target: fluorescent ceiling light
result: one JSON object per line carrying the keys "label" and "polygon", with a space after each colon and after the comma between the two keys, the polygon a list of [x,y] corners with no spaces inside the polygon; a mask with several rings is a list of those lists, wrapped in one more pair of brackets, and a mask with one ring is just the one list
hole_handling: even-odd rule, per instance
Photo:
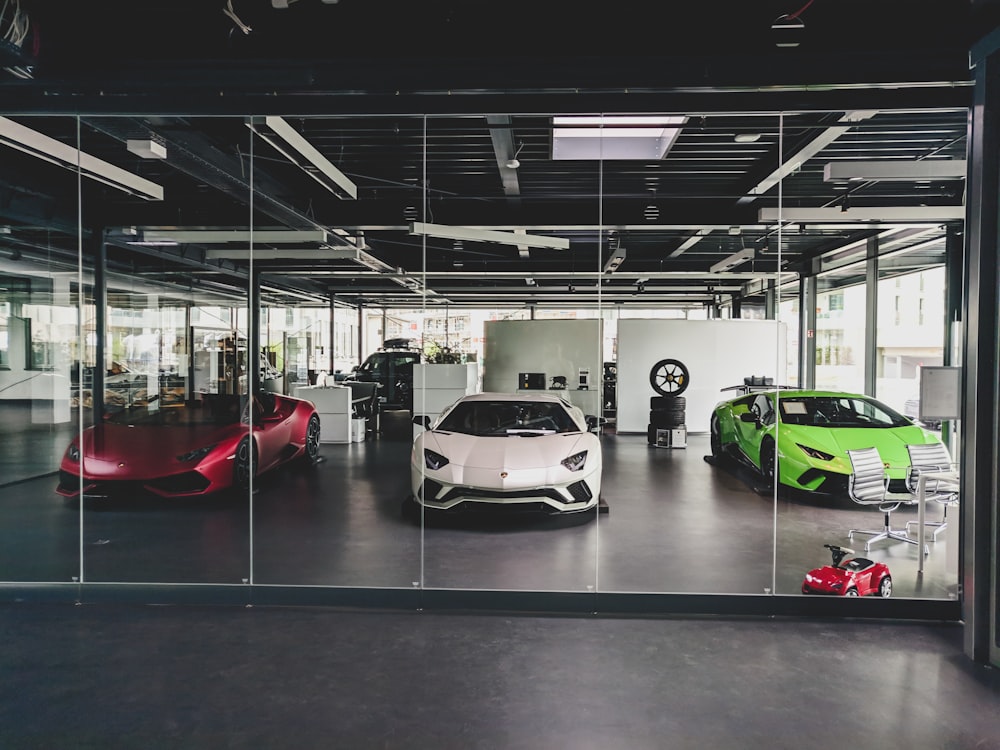
{"label": "fluorescent ceiling light", "polygon": [[778,220],[812,224],[819,223],[848,223],[861,221],[868,222],[894,223],[900,222],[935,223],[964,220],[965,216],[965,206],[869,207],[852,207],[847,211],[842,211],[839,206],[812,208],[762,208],[758,213],[758,221],[762,223],[778,222]]}
{"label": "fluorescent ceiling light", "polygon": [[340,259],[357,260],[360,252],[357,248],[339,247],[329,247],[325,248],[283,248],[279,249],[267,248],[241,248],[209,249],[205,251],[205,259],[223,259],[248,260],[252,258],[256,260],[336,260]]}
{"label": "fluorescent ceiling light", "polygon": [[669,150],[680,133],[680,128],[688,119],[683,116],[560,116],[553,118],[552,154],[553,160],[660,160]]}
{"label": "fluorescent ceiling light", "polygon": [[162,229],[158,230],[144,229],[141,234],[144,243],[169,241],[176,243],[201,244],[221,244],[230,242],[272,244],[290,243],[327,242],[328,236],[325,230],[204,230]]}
{"label": "fluorescent ceiling light", "polygon": [[357,199],[357,185],[335,166],[280,116],[249,117],[246,124],[252,130],[297,166],[340,199]]}
{"label": "fluorescent ceiling light", "polygon": [[569,249],[569,239],[557,237],[544,237],[516,232],[509,232],[481,229],[473,227],[458,227],[426,223],[412,222],[409,231],[413,235],[430,236],[445,239],[455,239],[478,242],[485,242],[517,246],[563,250]]}
{"label": "fluorescent ceiling light", "polygon": [[620,246],[618,249],[614,250],[608,260],[605,264],[603,269],[604,273],[609,274],[613,273],[623,262],[626,256],[626,249]]}
{"label": "fluorescent ceiling light", "polygon": [[727,271],[753,258],[755,254],[753,248],[744,248],[739,251],[731,255],[725,259],[711,266],[710,273],[718,273]]}
{"label": "fluorescent ceiling light", "polygon": [[147,200],[163,200],[164,191],[162,186],[25,126],[5,117],[0,117],[0,143],[51,163],[74,171],[78,169],[83,176]]}
{"label": "fluorescent ceiling light", "polygon": [[827,163],[824,168],[824,181],[911,181],[941,179],[963,179],[967,173],[967,160],[949,159],[936,160],[926,159],[917,161],[848,161]]}
{"label": "fluorescent ceiling light", "polygon": [[[818,134],[816,138],[806,144],[799,150],[789,155],[780,166],[748,191],[746,195],[740,198],[737,202],[741,204],[752,202],[758,196],[762,195],[778,184],[783,178],[799,170],[810,159],[850,130],[854,126],[847,124],[829,127]],[[838,121],[842,123],[856,123],[869,119],[877,114],[877,110],[857,110],[846,112]]]}
{"label": "fluorescent ceiling light", "polygon": [[166,146],[149,139],[127,139],[126,145],[129,152],[146,159],[162,159],[166,158]]}

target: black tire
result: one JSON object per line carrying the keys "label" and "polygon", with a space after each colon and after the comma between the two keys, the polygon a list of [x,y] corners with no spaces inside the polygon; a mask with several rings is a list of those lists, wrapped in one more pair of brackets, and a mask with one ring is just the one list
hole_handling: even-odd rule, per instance
{"label": "black tire", "polygon": [[647,440],[649,445],[656,445],[656,432],[657,428],[650,424],[647,429]]}
{"label": "black tire", "polygon": [[760,472],[766,483],[769,488],[773,489],[776,481],[776,459],[773,440],[765,439],[761,445],[759,458],[760,462]]}
{"label": "black tire", "polygon": [[676,359],[663,359],[656,363],[650,370],[649,380],[650,384],[657,393],[666,396],[675,396],[681,394],[689,385],[689,374],[685,365]]}
{"label": "black tire", "polygon": [[858,597],[859,595],[857,588],[853,586],[846,591],[845,596],[850,597]]}
{"label": "black tire", "polygon": [[892,590],[892,583],[891,576],[887,575],[881,579],[878,588],[878,595],[883,598],[887,598],[891,596]]}
{"label": "black tire", "polygon": [[671,429],[680,427],[685,424],[685,415],[683,412],[679,413],[652,411],[649,417],[649,424],[659,429]]}
{"label": "black tire", "polygon": [[713,414],[710,423],[710,442],[711,454],[714,458],[718,459],[722,457],[721,426],[718,416]]}
{"label": "black tire", "polygon": [[304,452],[303,457],[306,462],[310,464],[314,464],[318,461],[319,455],[320,437],[321,429],[319,416],[316,414],[311,415],[306,430]]}
{"label": "black tire", "polygon": [[659,395],[650,397],[650,410],[672,409],[679,408],[683,410],[686,406],[686,398],[683,396],[667,396]]}
{"label": "black tire", "polygon": [[234,456],[233,477],[233,489],[241,493],[246,493],[250,491],[251,483],[251,462],[256,471],[257,455],[255,445],[252,450],[253,456],[251,461],[251,445],[249,437],[244,437],[238,445]]}

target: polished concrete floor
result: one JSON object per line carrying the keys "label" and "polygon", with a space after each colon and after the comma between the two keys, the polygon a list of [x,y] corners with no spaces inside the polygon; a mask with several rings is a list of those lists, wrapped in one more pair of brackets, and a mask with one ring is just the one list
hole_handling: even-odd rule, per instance
{"label": "polished concrete floor", "polygon": [[[70,582],[80,578],[89,583],[250,583],[270,585],[580,592],[798,594],[804,572],[830,561],[824,543],[850,545],[862,553],[863,539],[847,540],[848,528],[879,526],[881,515],[841,499],[778,496],[755,491],[755,478],[735,467],[709,465],[707,436],[691,435],[686,449],[659,449],[648,446],[644,435],[603,435],[604,495],[609,513],[560,521],[412,523],[399,510],[409,488],[409,442],[380,438],[361,443],[322,445],[322,463],[312,467],[291,466],[263,477],[254,497],[170,502],[139,498],[85,504],[82,511],[68,508],[55,492],[55,469],[72,429],[34,425],[24,416],[22,430],[6,435],[8,472],[0,480],[0,582]],[[917,547],[898,543],[876,544],[867,555],[890,565],[896,598],[954,599],[958,580],[955,541],[944,534],[932,546],[921,574]],[[916,517],[912,510],[894,515],[896,526]]]}
{"label": "polished concrete floor", "polygon": [[174,748],[525,749],[669,749],[808,750],[814,748],[1000,750],[1000,679],[997,671],[973,663],[962,653],[960,625],[781,619],[672,618],[656,619],[340,611],[326,608],[253,608],[45,604],[0,604],[0,746],[6,750],[65,748]]}

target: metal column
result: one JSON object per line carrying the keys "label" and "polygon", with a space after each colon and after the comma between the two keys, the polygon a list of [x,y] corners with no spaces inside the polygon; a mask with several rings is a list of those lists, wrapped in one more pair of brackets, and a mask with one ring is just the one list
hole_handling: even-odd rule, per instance
{"label": "metal column", "polygon": [[974,104],[971,112],[966,224],[967,240],[963,281],[965,310],[962,385],[963,417],[960,434],[964,448],[961,458],[961,576],[965,652],[972,660],[1000,665],[1000,650],[997,645],[998,599],[997,553],[998,447],[997,418],[1000,395],[997,354],[1000,341],[998,322],[998,253],[1000,249],[997,208],[1000,201],[1000,32],[996,32],[972,50],[971,59],[975,66]]}
{"label": "metal column", "polygon": [[799,292],[799,344],[800,348],[799,365],[799,387],[807,389],[815,388],[816,355],[816,323],[817,276],[813,275],[801,277]]}
{"label": "metal column", "polygon": [[867,239],[866,268],[866,301],[864,355],[864,391],[867,395],[876,396],[877,374],[877,353],[878,349],[877,334],[878,306],[878,253],[879,247],[877,235]]}

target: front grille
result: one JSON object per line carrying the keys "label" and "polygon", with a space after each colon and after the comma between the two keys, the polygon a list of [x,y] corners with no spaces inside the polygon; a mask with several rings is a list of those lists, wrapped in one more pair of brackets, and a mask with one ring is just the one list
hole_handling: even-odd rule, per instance
{"label": "front grille", "polygon": [[422,498],[427,501],[436,501],[437,495],[442,490],[442,484],[430,479],[425,479],[421,490]]}
{"label": "front grille", "polygon": [[[847,493],[847,475],[810,468],[798,477],[797,481],[800,486],[814,488],[811,490],[820,493],[841,495]],[[814,487],[813,483],[818,479],[824,480]]]}
{"label": "front grille", "polygon": [[209,481],[202,475],[194,470],[182,474],[169,476],[162,479],[158,479],[145,483],[151,490],[165,494],[190,494],[204,492],[209,486]]}
{"label": "front grille", "polygon": [[80,476],[60,469],[59,476],[58,491],[66,493],[74,494],[78,492],[80,488]]}
{"label": "front grille", "polygon": [[567,489],[574,501],[579,502],[589,501],[592,497],[592,493],[586,482],[582,480],[569,485]]}
{"label": "front grille", "polygon": [[458,498],[469,498],[494,499],[498,500],[524,498],[546,497],[560,503],[568,502],[566,498],[553,488],[547,488],[536,490],[503,491],[474,488],[465,488],[458,487],[450,489],[439,501],[446,503]]}

